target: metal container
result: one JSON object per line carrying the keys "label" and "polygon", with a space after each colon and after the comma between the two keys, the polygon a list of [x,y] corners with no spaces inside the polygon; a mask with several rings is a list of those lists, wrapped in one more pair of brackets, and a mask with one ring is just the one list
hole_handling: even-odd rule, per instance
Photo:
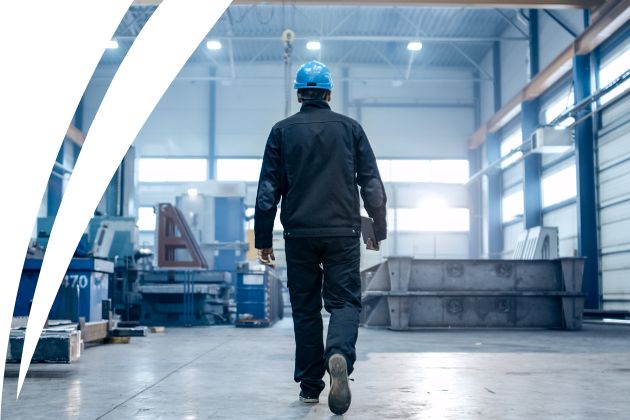
{"label": "metal container", "polygon": [[264,271],[245,271],[237,273],[237,286],[236,290],[237,310],[235,326],[240,327],[267,327],[273,325],[278,319],[282,319],[284,308],[281,282],[275,275],[274,271],[269,268]]}
{"label": "metal container", "polygon": [[362,272],[363,307],[362,325],[388,327],[395,330],[438,327],[482,327],[561,328],[573,330],[581,328],[584,297],[581,291],[584,260],[579,258],[566,258],[554,260],[423,260],[399,257],[394,257],[381,264]]}
{"label": "metal container", "polygon": [[[109,280],[114,270],[113,262],[89,258],[73,258],[65,276],[60,282],[60,288],[48,317],[55,319],[69,319],[77,323],[79,317],[84,317],[87,322],[102,320],[102,301],[108,299]],[[29,316],[30,309],[42,264],[42,259],[27,258],[24,266],[14,310],[14,316]]]}

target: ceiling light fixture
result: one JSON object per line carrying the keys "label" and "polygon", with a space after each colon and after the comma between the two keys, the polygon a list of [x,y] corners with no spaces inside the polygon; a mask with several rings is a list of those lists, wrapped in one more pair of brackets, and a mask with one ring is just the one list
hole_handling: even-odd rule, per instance
{"label": "ceiling light fixture", "polygon": [[220,41],[216,40],[211,40],[207,42],[206,45],[209,50],[220,50],[222,47],[222,45]]}
{"label": "ceiling light fixture", "polygon": [[321,48],[321,43],[318,41],[309,41],[308,43],[307,41],[306,48],[309,50],[320,50]]}
{"label": "ceiling light fixture", "polygon": [[422,42],[418,41],[411,41],[413,42],[409,42],[407,46],[407,49],[411,51],[416,52],[421,50],[423,46]]}

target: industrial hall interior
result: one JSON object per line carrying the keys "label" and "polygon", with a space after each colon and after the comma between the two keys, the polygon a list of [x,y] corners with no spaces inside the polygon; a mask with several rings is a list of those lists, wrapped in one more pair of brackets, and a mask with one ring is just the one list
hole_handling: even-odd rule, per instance
{"label": "industrial hall interior", "polygon": [[[630,0],[345,0],[227,1],[215,19],[193,10],[213,1],[129,0],[99,51],[53,166],[32,229],[15,295],[6,338],[6,364],[0,382],[2,419],[564,419],[630,419]],[[176,45],[195,31],[200,35],[189,49]],[[179,25],[156,36],[155,29],[171,19]],[[141,56],[147,65],[142,76],[131,75]],[[159,97],[146,89],[165,78]],[[104,162],[109,154],[119,157],[108,173]],[[2,197],[5,206],[20,206],[18,197]],[[168,59],[182,61],[168,78]],[[53,70],[41,61],[37,74]],[[0,294],[11,291],[0,281]]]}

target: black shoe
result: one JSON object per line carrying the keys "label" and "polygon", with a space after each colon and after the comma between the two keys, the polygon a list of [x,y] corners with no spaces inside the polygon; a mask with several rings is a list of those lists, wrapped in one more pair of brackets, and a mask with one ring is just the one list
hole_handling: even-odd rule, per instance
{"label": "black shoe", "polygon": [[329,359],[328,364],[328,368],[331,380],[331,387],[328,398],[328,404],[330,409],[334,414],[341,415],[345,413],[349,409],[351,402],[351,393],[349,387],[346,358],[339,354],[334,354]]}
{"label": "black shoe", "polygon": [[309,395],[302,390],[299,395],[299,400],[304,403],[307,404],[315,404],[319,403],[319,397],[317,396]]}

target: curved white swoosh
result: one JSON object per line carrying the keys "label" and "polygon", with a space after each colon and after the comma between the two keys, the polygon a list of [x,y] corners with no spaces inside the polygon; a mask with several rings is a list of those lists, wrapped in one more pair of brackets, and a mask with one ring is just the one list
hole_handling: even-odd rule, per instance
{"label": "curved white swoosh", "polygon": [[0,287],[0,399],[2,394],[7,345],[15,301],[27,247],[52,168],[69,124],[93,72],[109,41],[132,1],[128,0],[69,0],[60,2],[47,0],[0,1],[0,49],[3,53],[0,68],[0,140],[3,158],[0,167],[0,196],[5,199],[0,207],[0,231],[4,234],[0,244],[0,265],[2,272]]}
{"label": "curved white swoosh", "polygon": [[27,328],[18,384],[18,396],[22,387],[37,342],[61,281],[68,266],[76,246],[115,171],[128,149],[159,100],[188,59],[231,2],[231,0],[164,0],[153,14],[130,49],[112,81],[92,124],[62,201],[50,238],[39,279]]}

